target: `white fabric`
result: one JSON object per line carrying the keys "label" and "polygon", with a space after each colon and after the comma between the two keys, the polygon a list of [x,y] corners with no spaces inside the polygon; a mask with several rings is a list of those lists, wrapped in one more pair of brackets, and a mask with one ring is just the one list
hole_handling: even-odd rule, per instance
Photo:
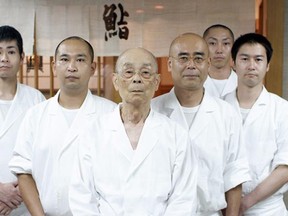
{"label": "white fabric", "polygon": [[112,110],[117,105],[112,102],[102,98],[92,95],[89,90],[87,96],[71,126],[69,127],[57,100],[60,92],[58,91],[56,95],[48,100],[39,104],[28,111],[20,128],[12,158],[9,164],[11,171],[16,174],[23,173],[32,174],[37,186],[40,198],[45,214],[51,216],[55,216],[72,215],[69,208],[68,199],[68,188],[71,177],[71,173],[74,155],[77,148],[77,138],[80,130],[91,120],[98,117],[103,114]]}
{"label": "white fabric", "polygon": [[196,207],[196,194],[197,172],[196,160],[191,147],[188,142],[188,134],[179,126],[165,116],[151,110],[143,128],[137,148],[133,151],[120,116],[119,108],[113,112],[103,117],[98,122],[94,122],[80,137],[79,154],[76,160],[76,166],[70,189],[69,200],[73,215],[82,216],[102,215],[105,216],[146,216],[150,215],[159,216],[182,216],[195,215]]}
{"label": "white fabric", "polygon": [[[53,56],[56,45],[63,39],[68,36],[77,35],[89,40],[97,51],[96,56],[117,56],[126,49],[134,47],[144,47],[149,50],[158,57],[167,56],[171,41],[178,35],[191,30],[201,35],[206,28],[212,24],[219,23],[229,26],[237,37],[244,33],[255,31],[255,1],[248,0],[236,1],[220,1],[215,5],[211,6],[211,0],[194,1],[188,0],[177,1],[173,0],[163,0],[155,2],[155,0],[119,0],[116,2],[104,0],[48,0],[1,0],[0,15],[0,25],[8,24],[14,26],[20,31],[23,36],[24,42],[24,49],[27,55],[32,55],[33,51],[34,33],[35,28],[37,54],[44,56]],[[115,12],[115,29],[116,35],[105,41],[104,37],[106,32],[105,23],[103,19],[104,9],[104,5],[111,6],[114,3],[116,7]],[[118,25],[121,16],[121,12],[118,4],[122,4],[123,8],[130,15],[123,18],[127,25]],[[127,27],[129,30],[129,36],[128,40],[119,38],[119,28]],[[205,13],[205,20],[201,15]]]}
{"label": "white fabric", "polygon": [[183,112],[185,116],[187,123],[190,129],[196,116],[199,109],[199,106],[197,106],[195,107],[190,108],[186,107],[182,107]]}
{"label": "white fabric", "polygon": [[209,93],[212,96],[214,96],[222,99],[228,94],[234,91],[237,87],[237,75],[232,69],[230,75],[222,92],[219,91],[217,86],[217,82],[213,82],[212,78],[209,76],[207,76],[207,78],[204,84],[205,91]]}
{"label": "white fabric", "polygon": [[0,100],[0,127],[4,127],[4,122],[8,113],[9,110],[12,104],[13,100]]}
{"label": "white fabric", "polygon": [[[230,26],[237,38],[240,34],[255,31],[255,1],[248,0],[236,1],[221,1],[211,7],[211,0],[205,0],[198,1],[184,0],[180,2],[172,0],[165,0],[157,1],[156,5],[154,0],[119,0],[116,2],[104,0],[60,0],[1,0],[0,15],[0,25],[8,24],[14,26],[23,34],[25,53],[31,56],[33,52],[34,32],[35,28],[36,40],[37,54],[44,56],[53,56],[56,45],[63,39],[68,36],[77,35],[89,40],[97,51],[97,55],[102,56],[117,56],[126,49],[134,47],[144,47],[152,52],[158,57],[163,56],[167,56],[170,42],[177,36],[192,29],[196,33],[201,35],[205,29],[216,22]],[[114,32],[117,34],[105,42],[104,38],[106,31],[105,24],[103,19],[104,9],[104,5],[111,6],[113,3],[116,7],[115,14],[116,28]],[[130,13],[128,17],[124,17],[123,21],[127,22],[127,25],[118,25],[121,14],[118,4],[122,4],[124,10]],[[127,27],[129,30],[129,36],[128,40],[119,38],[119,28]],[[202,14],[206,14],[203,21]]]}
{"label": "white fabric", "polygon": [[[243,184],[243,195],[247,194],[253,190],[260,183],[279,165],[288,165],[288,105],[287,101],[274,94],[270,93],[263,87],[263,90],[250,111],[243,126],[244,141],[246,146],[250,168],[250,172],[252,180]],[[280,212],[287,212],[283,202],[283,194],[287,189],[287,185],[285,185],[271,197],[248,210],[246,215],[260,216],[284,215],[288,214],[277,214],[280,207]],[[236,93],[235,91],[226,96],[225,100],[232,104],[241,116],[239,105],[236,97]],[[275,209],[275,214],[271,213],[272,209]],[[279,201],[275,203],[275,199]]]}
{"label": "white fabric", "polygon": [[174,88],[168,93],[152,99],[152,108],[164,114],[177,122],[189,131],[190,137],[197,154],[199,162],[198,189],[198,211],[197,215],[215,215],[220,210],[226,207],[225,192],[234,187],[250,179],[247,161],[241,133],[241,120],[233,109],[229,104],[222,100],[211,96],[206,91],[198,112],[192,126],[189,130],[183,112],[174,92]]}
{"label": "white fabric", "polygon": [[63,114],[64,115],[69,127],[73,124],[72,123],[74,120],[79,110],[80,109],[67,109],[63,107],[61,107]]}
{"label": "white fabric", "polygon": [[[36,39],[37,55],[53,56],[55,47],[64,37],[74,35],[79,35],[90,41],[96,50],[96,55],[103,56],[117,56],[125,50],[134,47],[144,47],[149,50],[158,57],[168,55],[170,42],[178,35],[191,30],[201,35],[205,29],[216,22],[224,24],[230,27],[235,34],[235,37],[247,32],[251,32],[255,30],[255,1],[248,0],[236,1],[220,1],[215,5],[211,6],[211,0],[194,1],[188,0],[177,1],[173,0],[163,0],[155,2],[155,0],[120,0],[116,1],[99,0],[95,1],[89,0],[35,0],[36,22]],[[103,18],[105,5],[110,6],[115,4],[115,31],[109,31],[117,34],[105,41],[105,36],[106,30]],[[129,36],[128,40],[120,39],[119,34],[119,29],[126,27],[129,29]],[[118,25],[121,15],[119,4],[122,4],[123,8],[130,16],[123,16],[123,21],[128,25]],[[205,13],[205,20],[201,15]],[[31,25],[32,21],[27,24]],[[112,20],[110,24],[114,24]]]}
{"label": "white fabric", "polygon": [[248,109],[240,108],[240,112],[242,117],[242,124],[244,124],[251,109]]}
{"label": "white fabric", "polygon": [[[23,118],[25,113],[26,113],[27,109],[40,102],[46,99],[41,93],[41,92],[35,89],[25,85],[17,83],[17,90],[13,100],[10,108],[5,119],[4,124],[1,125],[0,130],[0,182],[5,183],[17,181],[17,179],[10,171],[8,167],[8,163],[12,155],[12,153],[15,143],[18,130]],[[24,214],[25,210],[24,210],[24,205],[20,208],[23,208],[22,210],[17,210],[17,214],[12,211],[11,216],[18,216]]]}

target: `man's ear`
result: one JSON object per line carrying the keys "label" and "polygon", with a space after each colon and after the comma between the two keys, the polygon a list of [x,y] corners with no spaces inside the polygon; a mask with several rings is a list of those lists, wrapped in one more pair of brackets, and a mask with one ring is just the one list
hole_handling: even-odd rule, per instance
{"label": "man's ear", "polygon": [[169,72],[173,71],[172,70],[172,62],[171,57],[169,57],[167,63],[167,67]]}
{"label": "man's ear", "polygon": [[24,51],[20,56],[20,63],[23,64],[25,56],[25,55]]}
{"label": "man's ear", "polygon": [[155,83],[155,91],[157,91],[159,87],[161,79],[160,74],[156,74]]}
{"label": "man's ear", "polygon": [[270,68],[270,63],[267,64],[266,72],[267,74]]}
{"label": "man's ear", "polygon": [[57,76],[56,68],[56,64],[55,61],[52,61],[51,64],[52,64],[53,72],[54,75]]}
{"label": "man's ear", "polygon": [[112,80],[115,90],[118,91],[119,90],[118,83],[118,75],[115,73],[113,73]]}
{"label": "man's ear", "polygon": [[90,76],[93,76],[95,72],[97,64],[96,62],[92,62],[91,65],[91,72]]}
{"label": "man's ear", "polygon": [[233,71],[237,72],[236,71],[236,66],[234,65],[236,65],[234,61],[232,59],[232,67]]}
{"label": "man's ear", "polygon": [[209,69],[211,65],[211,57],[210,58],[209,56],[207,60],[208,64]]}

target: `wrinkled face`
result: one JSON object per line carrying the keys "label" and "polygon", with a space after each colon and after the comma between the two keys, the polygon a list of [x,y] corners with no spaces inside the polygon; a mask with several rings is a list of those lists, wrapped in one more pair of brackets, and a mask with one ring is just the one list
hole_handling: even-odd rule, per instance
{"label": "wrinkled face", "polygon": [[168,69],[171,73],[175,88],[178,88],[190,90],[198,90],[203,88],[203,84],[207,78],[208,70],[210,62],[208,54],[208,48],[206,43],[200,36],[192,35],[181,36],[171,47],[170,50],[170,56],[168,62]]}
{"label": "wrinkled face", "polygon": [[213,28],[211,29],[210,29],[207,35],[204,39],[205,39],[208,45],[209,51],[209,55],[211,59],[211,66],[216,68],[219,69],[223,68],[225,66],[230,65],[231,61],[231,51],[233,43],[233,39],[229,31],[223,28]]}
{"label": "wrinkled face", "polygon": [[129,50],[125,53],[119,57],[116,67],[117,72],[113,74],[113,83],[115,88],[119,93],[123,103],[130,103],[134,105],[148,104],[151,100],[158,88],[160,80],[159,74],[157,74],[157,64],[153,56],[145,50],[140,48]]}
{"label": "wrinkled face", "polygon": [[94,73],[96,67],[95,63],[91,63],[91,57],[89,53],[89,49],[87,44],[81,40],[73,39],[69,39],[71,40],[64,41],[59,47],[56,57],[54,65],[54,69],[60,82],[61,89],[66,90],[75,90],[80,91],[88,89],[88,83],[90,78]]}
{"label": "wrinkled face", "polygon": [[236,72],[238,76],[239,86],[242,85],[249,87],[254,87],[260,85],[262,86],[262,82],[265,76],[269,69],[269,65],[267,61],[267,57],[265,48],[260,44],[245,44],[240,47],[240,48],[236,56],[236,60],[233,65]]}
{"label": "wrinkled face", "polygon": [[24,54],[20,55],[16,40],[12,40],[10,41],[0,41],[0,78],[6,79],[7,78],[11,78],[15,79],[17,76],[17,72],[18,72],[21,65],[23,64]]}

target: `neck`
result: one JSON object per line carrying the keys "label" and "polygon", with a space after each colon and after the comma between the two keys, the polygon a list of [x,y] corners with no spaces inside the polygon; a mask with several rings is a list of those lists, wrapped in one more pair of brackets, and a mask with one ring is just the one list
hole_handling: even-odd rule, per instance
{"label": "neck", "polygon": [[237,89],[237,97],[239,104],[240,107],[243,108],[249,109],[252,108],[252,107],[260,95],[262,91],[263,87],[263,85],[261,85],[251,88],[244,86],[238,86]]}
{"label": "neck", "polygon": [[16,93],[17,87],[17,79],[6,79],[0,78],[0,99],[7,100],[12,100],[14,97]]}
{"label": "neck", "polygon": [[181,105],[181,106],[186,107],[195,107],[201,104],[204,94],[204,88],[198,89],[200,90],[190,91],[192,90],[179,89],[175,87],[174,89],[176,96],[178,100]]}
{"label": "neck", "polygon": [[87,95],[87,91],[84,91],[80,93],[70,92],[67,93],[67,92],[61,90],[60,93],[58,100],[59,104],[63,107],[69,109],[79,109],[83,103]]}
{"label": "neck", "polygon": [[123,103],[121,107],[121,112],[122,122],[123,120],[124,124],[129,123],[135,124],[144,123],[146,119],[149,114],[150,110],[150,106],[146,106],[136,107],[131,104]]}
{"label": "neck", "polygon": [[211,65],[209,69],[209,76],[214,79],[222,80],[224,79],[228,79],[231,73],[231,69],[230,65],[227,65],[221,68],[217,68]]}

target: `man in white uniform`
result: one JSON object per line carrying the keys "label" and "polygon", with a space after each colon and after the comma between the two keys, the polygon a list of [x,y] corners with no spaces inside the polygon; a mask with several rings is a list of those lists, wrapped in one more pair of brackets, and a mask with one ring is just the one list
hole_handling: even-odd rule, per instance
{"label": "man in white uniform", "polygon": [[21,193],[24,201],[31,215],[38,215],[61,216],[72,215],[68,202],[68,189],[71,178],[71,172],[73,163],[77,148],[76,142],[80,129],[90,121],[113,109],[117,105],[110,101],[93,95],[88,88],[88,83],[90,78],[94,73],[96,65],[93,61],[94,55],[92,46],[84,39],[77,37],[69,37],[60,42],[56,49],[55,54],[54,70],[60,82],[60,89],[54,97],[44,102],[39,104],[28,111],[19,130],[16,145],[9,166],[12,172],[17,174]]}
{"label": "man in white uniform", "polygon": [[241,184],[250,179],[244,146],[242,145],[241,130],[241,122],[236,113],[230,105],[224,101],[215,97],[211,97],[208,93],[204,91],[203,84],[207,76],[209,64],[209,53],[207,45],[205,41],[201,36],[191,33],[186,33],[177,37],[171,44],[169,53],[168,68],[171,73],[174,84],[174,88],[169,93],[159,96],[152,100],[152,107],[182,125],[189,133],[192,144],[198,157],[199,170],[198,181],[198,204],[197,215],[206,216],[212,216],[221,215],[221,209],[227,215],[238,215],[241,197]]}
{"label": "man in white uniform", "polygon": [[211,60],[211,64],[209,70],[208,76],[204,84],[205,91],[210,93],[210,95],[215,96],[222,99],[229,93],[235,90],[237,86],[237,77],[236,73],[232,70],[231,65],[231,50],[234,40],[234,35],[231,29],[224,25],[220,24],[216,24],[207,28],[204,32],[203,37],[208,45],[209,51],[209,55]]}
{"label": "man in white uniform", "polygon": [[225,100],[232,104],[242,118],[244,138],[247,149],[252,180],[243,184],[243,196],[241,204],[241,215],[250,216],[284,216],[288,215],[283,200],[283,194],[287,188],[286,184],[288,179],[288,102],[276,95],[267,91],[263,84],[263,80],[269,69],[269,64],[273,51],[270,43],[264,36],[253,33],[249,33],[238,38],[235,42],[232,49],[232,56],[235,70],[238,76],[238,85],[237,90],[226,96]]}
{"label": "man in white uniform", "polygon": [[76,162],[75,176],[73,176],[70,191],[70,205],[73,215],[82,216],[98,215],[109,216],[146,216],[150,215],[161,216],[182,216],[195,215],[197,201],[196,196],[197,171],[196,162],[191,146],[188,142],[188,134],[178,125],[165,116],[154,111],[150,107],[150,101],[158,87],[160,80],[157,70],[157,63],[155,57],[148,51],[142,48],[128,49],[119,56],[116,65],[116,71],[113,75],[113,83],[122,98],[122,102],[115,111],[92,123],[80,137],[79,154]]}
{"label": "man in white uniform", "polygon": [[18,83],[17,76],[19,69],[22,66],[25,55],[23,49],[23,41],[20,33],[14,28],[10,26],[1,26],[0,29],[0,215],[22,216],[28,214],[28,212],[24,205],[19,191],[17,179],[9,170],[8,163],[12,155],[12,152],[15,145],[16,136],[21,122],[27,109],[36,104],[46,99],[38,90],[37,90],[28,86]]}

